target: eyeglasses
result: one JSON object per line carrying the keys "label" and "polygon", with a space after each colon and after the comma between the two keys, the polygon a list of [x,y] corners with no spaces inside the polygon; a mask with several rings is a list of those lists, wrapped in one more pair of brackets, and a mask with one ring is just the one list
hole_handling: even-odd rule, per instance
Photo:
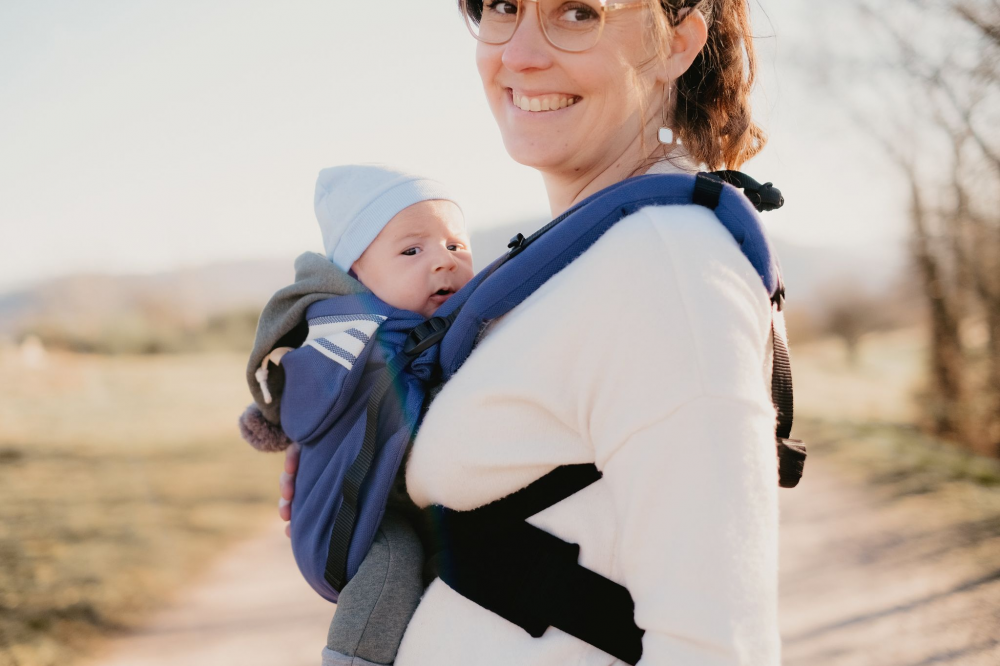
{"label": "eyeglasses", "polygon": [[642,0],[627,2],[607,3],[607,0],[461,0],[461,7],[468,27],[473,36],[481,42],[493,45],[505,44],[511,40],[525,12],[525,5],[529,2],[535,2],[538,17],[544,36],[553,47],[568,52],[580,52],[588,50],[597,44],[604,30],[607,13],[644,6],[646,2]]}

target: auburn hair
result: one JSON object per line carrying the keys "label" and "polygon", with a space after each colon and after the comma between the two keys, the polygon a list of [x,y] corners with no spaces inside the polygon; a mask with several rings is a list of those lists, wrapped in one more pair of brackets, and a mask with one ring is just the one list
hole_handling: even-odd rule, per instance
{"label": "auburn hair", "polygon": [[670,40],[669,27],[683,19],[685,10],[700,10],[705,17],[708,28],[707,42],[690,67],[676,82],[676,102],[673,114],[673,130],[678,133],[690,156],[710,169],[737,168],[762,150],[767,141],[765,132],[753,121],[750,97],[756,76],[756,58],[746,0],[650,0],[651,4],[660,6],[667,16],[665,40]]}

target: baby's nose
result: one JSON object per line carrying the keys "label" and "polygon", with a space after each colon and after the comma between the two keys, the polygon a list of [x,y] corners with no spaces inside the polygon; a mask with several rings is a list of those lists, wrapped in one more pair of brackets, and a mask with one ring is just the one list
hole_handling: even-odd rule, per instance
{"label": "baby's nose", "polygon": [[446,248],[443,248],[436,253],[435,270],[451,270],[457,267],[457,262],[454,256],[454,253]]}

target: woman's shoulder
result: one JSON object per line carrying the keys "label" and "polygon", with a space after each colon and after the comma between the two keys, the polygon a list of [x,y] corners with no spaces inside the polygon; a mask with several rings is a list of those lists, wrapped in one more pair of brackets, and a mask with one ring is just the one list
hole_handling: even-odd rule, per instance
{"label": "woman's shoulder", "polygon": [[630,287],[639,291],[662,290],[668,283],[692,298],[703,292],[725,291],[733,292],[769,311],[769,299],[761,278],[741,250],[736,240],[709,208],[692,204],[645,207],[624,218],[613,227],[584,255],[592,253],[598,271],[602,273],[621,273],[630,277]]}

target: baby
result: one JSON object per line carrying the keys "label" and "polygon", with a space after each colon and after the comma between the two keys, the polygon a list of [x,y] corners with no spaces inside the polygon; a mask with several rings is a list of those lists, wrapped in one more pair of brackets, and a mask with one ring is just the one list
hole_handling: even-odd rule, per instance
{"label": "baby", "polygon": [[[379,165],[348,165],[321,170],[316,187],[315,208],[323,239],[326,259],[309,252],[296,261],[296,283],[276,293],[262,313],[248,375],[260,418],[241,419],[244,437],[260,450],[279,450],[290,438],[303,444],[292,525],[293,542],[308,545],[295,554],[307,579],[323,596],[330,596],[327,582],[311,579],[327,557],[326,537],[318,536],[328,521],[331,460],[356,419],[368,359],[374,352],[369,342],[380,327],[408,330],[431,315],[473,277],[472,258],[461,209],[441,183]],[[323,659],[324,666],[392,663],[404,632],[423,591],[423,550],[412,522],[403,515],[413,506],[405,495],[402,465],[374,541],[353,578],[340,592]],[[356,294],[366,289],[391,308],[350,315],[330,314],[338,308],[355,308]]]}

